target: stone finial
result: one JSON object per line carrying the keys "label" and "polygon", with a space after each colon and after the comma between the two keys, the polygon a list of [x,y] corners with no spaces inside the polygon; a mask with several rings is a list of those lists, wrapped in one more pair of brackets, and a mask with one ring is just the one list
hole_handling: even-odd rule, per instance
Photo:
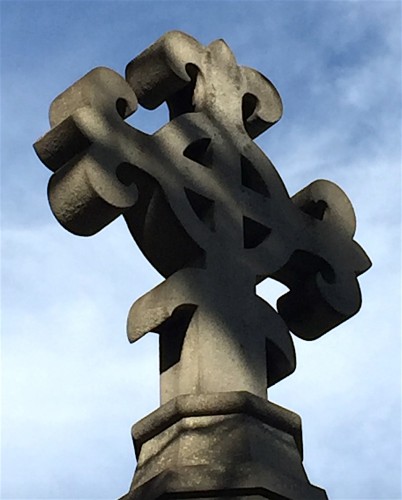
{"label": "stone finial", "polygon": [[[254,69],[238,66],[226,43],[219,39],[205,48],[189,35],[171,31],[127,65],[125,80],[110,69],[97,67],[55,99],[50,110],[51,131],[35,144],[35,148],[42,161],[54,172],[49,184],[49,200],[56,218],[69,231],[83,235],[94,234],[122,213],[133,236],[149,260],[167,280],[133,305],[129,316],[127,332],[132,343],[150,330],[161,332],[162,372],[174,372],[167,382],[169,395],[218,390],[247,390],[263,397],[266,388],[292,372],[295,366],[293,346],[287,329],[304,339],[315,339],[358,312],[361,301],[357,277],[369,267],[369,260],[353,238],[355,227],[354,211],[346,195],[333,182],[318,180],[290,198],[275,168],[252,139],[279,120],[282,110],[281,98],[272,83]],[[123,120],[137,109],[137,101],[151,110],[166,101],[170,111],[171,121],[153,135],[144,134]],[[255,285],[268,276],[288,286],[290,291],[278,300],[278,314],[255,294]]]}
{"label": "stone finial", "polygon": [[[258,71],[238,65],[225,41],[217,40],[206,47],[182,32],[169,32],[130,62],[126,69],[126,80],[108,68],[95,68],[55,99],[50,108],[51,130],[35,144],[36,152],[45,165],[53,171],[48,191],[51,208],[58,221],[68,230],[79,235],[93,235],[122,214],[133,237],[149,261],[167,279],[133,304],[128,317],[128,339],[134,342],[150,331],[160,333],[161,402],[166,403],[178,397],[216,393],[251,394],[265,399],[267,388],[290,374],[295,368],[295,353],[289,331],[306,340],[316,339],[354,315],[360,309],[361,297],[357,277],[370,267],[370,260],[354,239],[356,224],[353,208],[346,194],[331,181],[317,180],[290,198],[276,168],[252,140],[280,119],[282,111],[281,99],[273,84]],[[151,110],[166,102],[171,120],[153,135],[141,132],[124,121],[137,109],[137,103]],[[278,299],[277,311],[255,294],[256,284],[270,277],[288,286],[289,291]]]}

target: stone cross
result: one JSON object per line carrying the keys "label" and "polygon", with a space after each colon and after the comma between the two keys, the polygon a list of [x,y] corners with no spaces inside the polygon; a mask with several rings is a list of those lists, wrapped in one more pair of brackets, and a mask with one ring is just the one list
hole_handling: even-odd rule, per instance
{"label": "stone cross", "polygon": [[[273,84],[256,70],[239,65],[223,40],[216,41],[205,47],[183,32],[169,32],[127,65],[125,79],[110,69],[97,67],[56,98],[50,108],[51,130],[35,144],[35,150],[45,165],[53,171],[48,192],[51,208],[58,221],[68,230],[79,235],[93,235],[122,214],[133,237],[149,261],[167,279],[134,303],[128,316],[128,339],[133,343],[152,330],[160,335],[161,404],[186,395],[244,392],[266,399],[266,389],[295,370],[295,353],[289,331],[306,340],[317,339],[359,311],[361,298],[357,277],[370,267],[370,259],[353,239],[356,223],[352,205],[343,191],[330,181],[317,180],[290,198],[275,167],[252,140],[280,119],[282,111],[281,99]],[[151,110],[166,102],[171,120],[151,136],[137,130],[124,120],[137,109],[137,103]],[[278,313],[256,294],[256,284],[269,277],[282,283],[290,289],[277,302]]]}

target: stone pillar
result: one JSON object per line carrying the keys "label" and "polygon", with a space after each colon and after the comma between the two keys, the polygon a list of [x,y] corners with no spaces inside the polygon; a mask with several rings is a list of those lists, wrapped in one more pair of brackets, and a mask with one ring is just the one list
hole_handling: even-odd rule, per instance
{"label": "stone pillar", "polygon": [[263,499],[322,500],[327,498],[324,490],[310,484],[302,464],[303,453],[300,417],[286,409],[246,392],[226,392],[196,396],[192,395],[178,396],[133,426],[132,432],[138,464],[130,492],[120,500],[199,498]]}

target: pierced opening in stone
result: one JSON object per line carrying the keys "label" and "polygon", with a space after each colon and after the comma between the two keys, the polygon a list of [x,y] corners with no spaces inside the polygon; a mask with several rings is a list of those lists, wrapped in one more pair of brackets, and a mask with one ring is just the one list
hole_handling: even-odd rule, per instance
{"label": "pierced opening in stone", "polygon": [[269,191],[265,183],[260,174],[249,159],[242,155],[241,156],[241,179],[242,185],[252,190],[265,196],[270,197]]}
{"label": "pierced opening in stone", "polygon": [[272,307],[277,311],[277,307],[276,306],[278,298],[279,298],[289,292],[289,288],[282,283],[270,277],[262,276],[257,278],[257,282],[255,290],[257,295],[267,302]]}
{"label": "pierced opening in stone", "polygon": [[299,208],[303,211],[303,212],[318,220],[323,220],[325,212],[328,207],[328,204],[323,200],[321,200],[315,201],[312,200],[307,202]]}
{"label": "pierced opening in stone", "polygon": [[202,138],[192,143],[184,150],[183,155],[189,159],[199,164],[210,168],[211,160],[211,148],[209,148],[211,142],[211,138]]}
{"label": "pierced opening in stone", "polygon": [[243,217],[243,240],[244,248],[247,249],[255,248],[265,240],[270,234],[272,230],[264,225],[257,222],[247,217]]}
{"label": "pierced opening in stone", "polygon": [[134,177],[135,175],[136,168],[132,165],[129,163],[126,162],[119,164],[116,169],[116,176],[119,181],[126,186],[129,186],[134,183],[135,179]]}
{"label": "pierced opening in stone", "polygon": [[215,229],[214,212],[214,201],[207,198],[185,187],[185,192],[188,200],[195,213],[199,219],[209,227],[209,229],[213,230]]}
{"label": "pierced opening in stone", "polygon": [[127,115],[128,105],[127,101],[126,100],[122,98],[118,98],[116,101],[116,109],[118,113],[121,118],[125,119]]}
{"label": "pierced opening in stone", "polygon": [[170,115],[171,120],[183,114],[195,111],[195,105],[193,101],[193,96],[199,70],[196,65],[191,63],[187,63],[185,67],[187,73],[191,80],[185,87],[178,91],[167,100],[167,104],[169,109]]}
{"label": "pierced opening in stone", "polygon": [[140,129],[141,131],[151,135],[161,128],[166,125],[169,120],[169,116],[168,109],[166,105],[159,105],[155,110],[150,110],[140,105],[137,109],[135,113],[132,114],[125,119],[126,123],[130,125],[135,128]]}

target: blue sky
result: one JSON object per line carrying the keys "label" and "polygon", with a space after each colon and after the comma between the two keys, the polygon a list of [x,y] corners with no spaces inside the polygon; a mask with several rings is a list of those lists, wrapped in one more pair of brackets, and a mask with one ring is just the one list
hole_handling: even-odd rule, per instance
{"label": "blue sky", "polygon": [[[80,238],[65,232],[52,216],[45,197],[49,173],[35,155],[31,145],[48,130],[47,112],[52,99],[95,66],[107,66],[123,74],[126,64],[167,30],[181,29],[206,44],[221,37],[230,45],[239,63],[256,68],[274,82],[284,102],[284,117],[257,142],[271,159],[292,195],[317,178],[329,179],[340,185],[354,203],[358,221],[357,238],[373,261],[373,268],[360,278],[364,304],[359,314],[316,342],[295,341],[298,365],[295,373],[270,391],[269,399],[302,415],[306,466],[310,481],[326,489],[331,499],[401,499],[401,323],[400,319],[401,95],[401,5],[399,1],[180,1],[1,1],[1,13],[2,322],[1,499],[113,499],[127,492],[135,466],[129,427],[158,406],[157,335],[149,334],[137,344],[129,345],[125,332],[125,321],[132,302],[162,280],[132,242],[121,218],[92,238]],[[165,109],[137,111],[129,122],[150,133],[163,125],[168,117]],[[266,281],[257,290],[271,302],[281,289]]]}

